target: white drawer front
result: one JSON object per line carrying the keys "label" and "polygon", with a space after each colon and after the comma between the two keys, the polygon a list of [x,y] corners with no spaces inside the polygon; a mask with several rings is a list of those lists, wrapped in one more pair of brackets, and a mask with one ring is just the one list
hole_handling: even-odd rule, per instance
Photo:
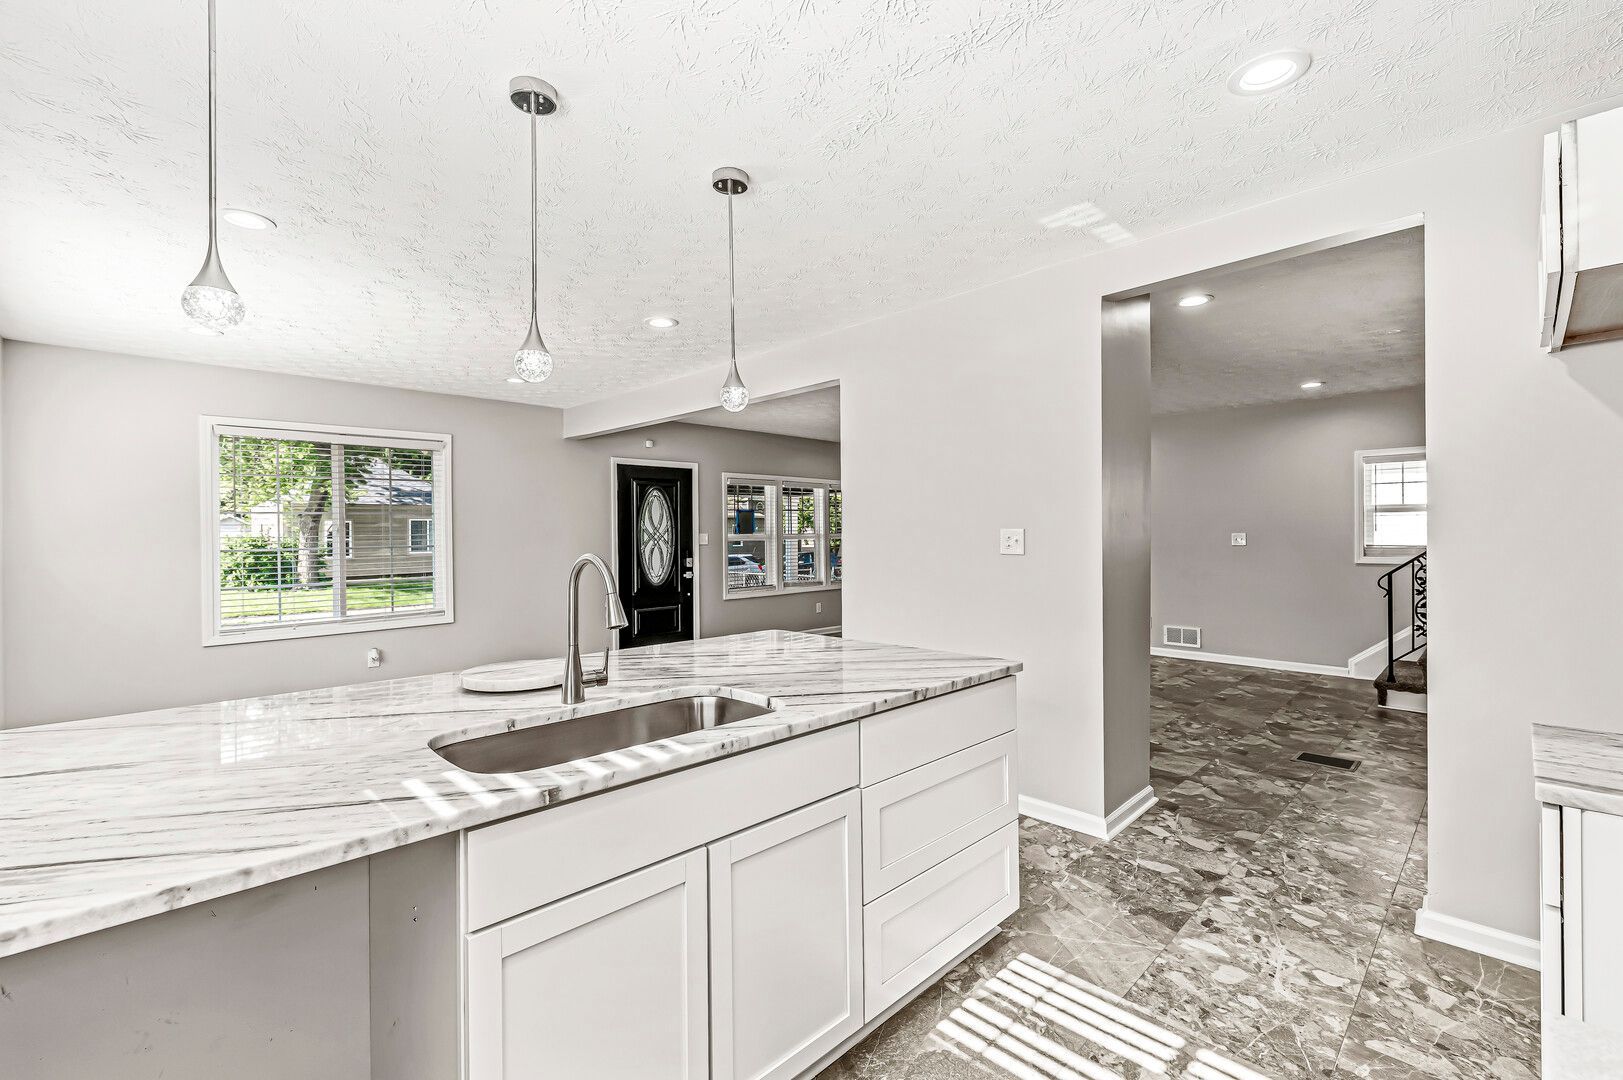
{"label": "white drawer front", "polygon": [[1013,822],[864,907],[864,1018],[870,1020],[933,975],[936,971],[1015,911],[1018,905],[1018,827]]}
{"label": "white drawer front", "polygon": [[1015,729],[1016,723],[1016,679],[1009,677],[868,717],[861,720],[861,783],[866,787]]}
{"label": "white drawer front", "polygon": [[1006,733],[863,790],[863,900],[873,900],[1016,818],[1015,733]]}
{"label": "white drawer front", "polygon": [[466,850],[466,929],[474,930],[572,894],[855,786],[858,772],[858,726],[849,724],[678,772],[469,831]]}

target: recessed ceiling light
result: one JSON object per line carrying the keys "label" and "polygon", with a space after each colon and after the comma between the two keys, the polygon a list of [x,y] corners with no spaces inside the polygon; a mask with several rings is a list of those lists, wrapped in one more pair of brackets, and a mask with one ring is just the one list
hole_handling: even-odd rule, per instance
{"label": "recessed ceiling light", "polygon": [[242,228],[254,230],[272,230],[276,228],[275,221],[265,216],[249,210],[234,208],[226,208],[221,213],[222,218],[232,224]]}
{"label": "recessed ceiling light", "polygon": [[1311,66],[1312,58],[1308,52],[1301,50],[1282,50],[1252,58],[1235,70],[1227,84],[1230,93],[1240,96],[1259,96],[1279,91],[1304,76]]}
{"label": "recessed ceiling light", "polygon": [[658,329],[668,329],[679,325],[679,320],[673,317],[667,316],[650,316],[643,321],[650,327]]}
{"label": "recessed ceiling light", "polygon": [[1179,307],[1190,308],[1203,306],[1211,301],[1214,297],[1210,294],[1191,294],[1180,298],[1177,302]]}
{"label": "recessed ceiling light", "polygon": [[198,324],[186,326],[187,331],[203,336],[218,337],[223,335],[224,331],[222,330]]}
{"label": "recessed ceiling light", "polygon": [[1323,381],[1319,380],[1310,380],[1300,384],[1300,388],[1307,391],[1316,390],[1321,388],[1325,385]]}

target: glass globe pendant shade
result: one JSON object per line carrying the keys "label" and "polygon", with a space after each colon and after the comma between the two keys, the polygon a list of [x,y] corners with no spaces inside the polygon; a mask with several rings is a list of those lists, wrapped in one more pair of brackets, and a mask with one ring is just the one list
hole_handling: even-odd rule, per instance
{"label": "glass globe pendant shade", "polygon": [[527,337],[515,355],[515,373],[526,383],[539,383],[545,381],[553,371],[553,359],[542,340],[534,313],[532,313],[532,323]]}
{"label": "glass globe pendant shade", "polygon": [[211,243],[203,266],[192,283],[183,290],[181,304],[183,311],[195,324],[217,332],[223,332],[241,323],[246,315],[245,304],[225,274],[215,246]]}
{"label": "glass globe pendant shade", "polygon": [[730,367],[729,374],[720,391],[720,403],[726,411],[734,413],[743,411],[749,403],[749,392],[741,378],[735,360]]}

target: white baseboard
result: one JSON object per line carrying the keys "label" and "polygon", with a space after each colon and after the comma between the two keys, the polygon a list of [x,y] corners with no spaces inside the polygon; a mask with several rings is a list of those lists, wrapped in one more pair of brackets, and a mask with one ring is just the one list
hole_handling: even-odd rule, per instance
{"label": "white baseboard", "polygon": [[1423,904],[1416,915],[1414,931],[1418,936],[1448,944],[1533,970],[1540,969],[1540,943],[1538,939],[1521,936],[1433,911]]}
{"label": "white baseboard", "polygon": [[1019,812],[1023,815],[1107,841],[1111,840],[1158,801],[1151,786],[1147,785],[1105,817],[1023,795],[1019,798]]}
{"label": "white baseboard", "polygon": [[[1372,680],[1380,676],[1385,669],[1387,644],[1386,640],[1382,639],[1350,659],[1347,665],[1347,672],[1352,677]],[[1412,628],[1397,631],[1393,648],[1394,654],[1402,654],[1408,652]]]}
{"label": "white baseboard", "polygon": [[1426,714],[1428,710],[1427,703],[1427,695],[1395,690],[1389,690],[1384,708]]}
{"label": "white baseboard", "polygon": [[826,636],[839,636],[842,631],[841,625],[835,625],[805,629],[798,632]]}
{"label": "white baseboard", "polygon": [[1208,653],[1200,650],[1151,646],[1151,655],[1197,661],[1299,673],[1343,677],[1351,677],[1346,667],[1300,663],[1298,662]]}

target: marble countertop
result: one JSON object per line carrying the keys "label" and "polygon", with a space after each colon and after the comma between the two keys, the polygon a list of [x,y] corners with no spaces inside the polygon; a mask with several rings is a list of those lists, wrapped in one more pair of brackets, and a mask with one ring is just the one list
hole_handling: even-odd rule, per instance
{"label": "marble countertop", "polygon": [[[0,957],[753,748],[1013,674],[1019,663],[780,631],[767,632],[614,653],[609,687],[589,688],[585,705],[561,707],[556,690],[500,695],[464,691],[449,673],[7,730],[0,740]],[[768,696],[775,710],[764,716],[661,741],[655,753],[623,751],[530,773],[493,775],[460,772],[427,748],[430,738],[456,730],[476,735],[567,719],[614,701],[643,700],[722,687]]]}
{"label": "marble countertop", "polygon": [[1623,816],[1623,734],[1535,723],[1532,730],[1536,796],[1541,802],[1603,812]]}

